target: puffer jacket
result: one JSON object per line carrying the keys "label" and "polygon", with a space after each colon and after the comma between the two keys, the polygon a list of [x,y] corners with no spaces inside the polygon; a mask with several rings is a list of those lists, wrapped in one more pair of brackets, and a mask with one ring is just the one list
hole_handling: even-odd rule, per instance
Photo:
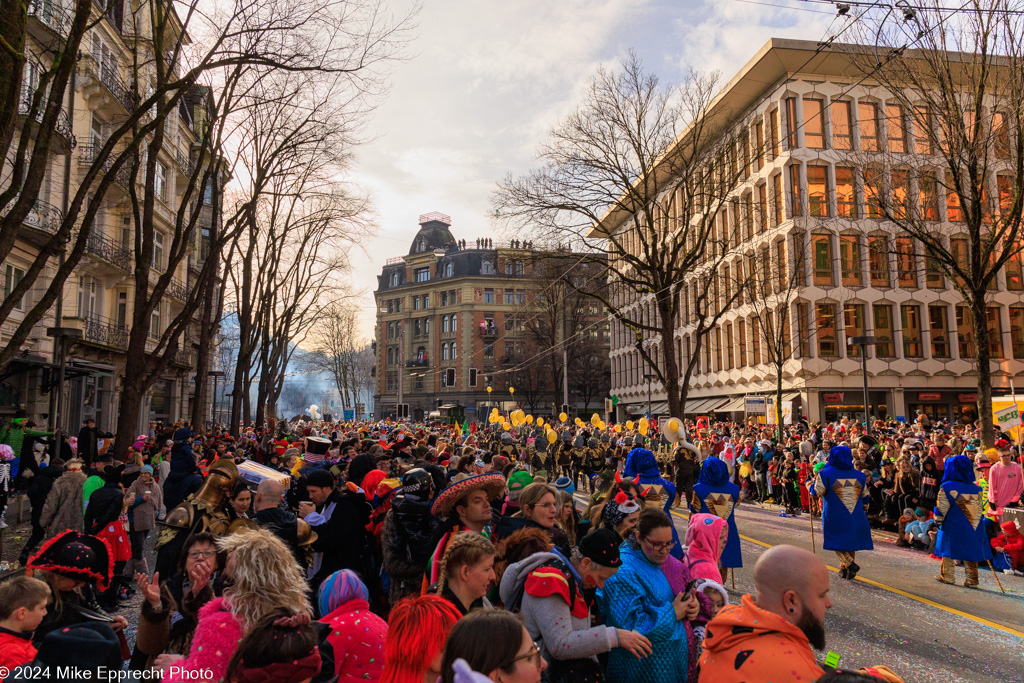
{"label": "puffer jacket", "polygon": [[607,674],[609,683],[675,683],[686,681],[691,653],[684,620],[677,619],[672,603],[674,596],[666,576],[661,567],[650,562],[634,542],[626,541],[620,548],[621,565],[617,573],[608,579],[597,594],[601,611],[609,627],[638,631],[651,641],[653,654],[639,661],[629,652],[620,648],[613,649],[609,655]]}
{"label": "puffer jacket", "polygon": [[48,539],[68,529],[79,531],[84,531],[84,502],[83,497],[84,485],[87,478],[84,472],[78,471],[67,471],[54,482],[45,500],[40,518],[40,524],[45,530],[45,538]]}
{"label": "puffer jacket", "polygon": [[199,620],[193,637],[188,655],[183,659],[175,663],[175,667],[164,670],[163,681],[186,681],[200,679],[218,681],[224,678],[229,663],[245,631],[240,621],[228,608],[223,598],[215,598],[199,609]]}

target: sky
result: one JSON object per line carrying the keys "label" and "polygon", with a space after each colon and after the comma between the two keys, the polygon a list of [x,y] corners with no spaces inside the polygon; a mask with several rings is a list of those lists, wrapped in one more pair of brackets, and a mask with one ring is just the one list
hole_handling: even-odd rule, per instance
{"label": "sky", "polygon": [[[367,130],[370,140],[358,150],[353,179],[371,194],[376,218],[375,235],[363,243],[345,283],[358,288],[363,335],[372,339],[375,314],[372,293],[386,258],[407,254],[422,214],[438,211],[451,216],[454,237],[470,242],[481,236],[495,237],[489,195],[506,173],[521,174],[535,167],[537,150],[555,124],[575,109],[588,82],[600,66],[613,68],[634,48],[648,69],[666,83],[680,82],[691,70],[720,72],[723,85],[772,37],[819,40],[842,27],[830,5],[783,0],[422,0],[404,60],[392,67],[390,90],[374,113]],[[408,11],[412,0],[387,0],[397,15]]]}

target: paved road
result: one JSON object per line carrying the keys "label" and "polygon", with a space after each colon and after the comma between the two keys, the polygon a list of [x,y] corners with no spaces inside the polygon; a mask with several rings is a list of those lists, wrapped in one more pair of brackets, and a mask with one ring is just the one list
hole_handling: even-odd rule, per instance
{"label": "paved road", "polygon": [[[944,585],[933,580],[939,565],[924,552],[894,547],[894,533],[874,532],[875,551],[858,553],[857,562],[862,568],[857,580],[849,583],[832,573],[831,594],[834,606],[826,618],[828,648],[841,655],[841,668],[852,668],[873,664],[887,664],[909,683],[958,681],[1016,683],[1024,682],[1024,578],[999,575],[1007,594],[1001,594],[990,571],[982,571],[979,591]],[[807,514],[797,518],[779,518],[777,509],[744,504],[735,513],[740,534],[752,540],[742,540],[744,569],[738,570],[734,590],[730,590],[733,603],[744,593],[752,592],[752,568],[758,556],[769,546],[787,542],[811,550],[810,525]],[[817,552],[836,573],[839,564],[834,554],[821,549],[820,520],[815,520],[815,541]],[[681,538],[685,536],[686,519],[677,513],[674,518]],[[993,626],[978,622],[987,619]],[[962,568],[957,577],[963,580]]]}

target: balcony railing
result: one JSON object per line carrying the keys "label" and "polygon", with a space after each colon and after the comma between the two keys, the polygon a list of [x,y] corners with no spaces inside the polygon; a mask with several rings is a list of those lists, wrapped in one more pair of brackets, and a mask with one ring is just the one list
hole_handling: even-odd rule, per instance
{"label": "balcony railing", "polygon": [[102,86],[123,109],[125,113],[131,113],[135,110],[134,98],[132,90],[122,79],[116,62],[104,62],[97,60],[95,56],[86,54],[82,62],[85,74],[99,81]]}
{"label": "balcony railing", "polygon": [[60,36],[66,36],[74,16],[58,3],[51,0],[32,0],[28,3],[27,16],[36,20]]}
{"label": "balcony railing", "polygon": [[[93,165],[96,161],[102,148],[102,144],[97,144],[91,143],[82,147],[80,151],[79,166],[86,167]],[[114,180],[125,189],[128,185],[130,177],[130,170],[126,161],[119,169]],[[113,165],[113,157],[109,155],[102,165],[103,172],[109,172]]]}
{"label": "balcony railing", "polygon": [[127,326],[117,324],[116,321],[95,314],[91,314],[85,317],[85,326],[83,332],[84,341],[102,345],[125,351],[127,350],[129,341],[129,330]]}
{"label": "balcony railing", "polygon": [[[54,132],[63,139],[68,146],[72,149],[76,146],[77,140],[73,133],[72,125],[65,111],[61,109],[58,114],[54,127]],[[27,89],[23,87],[21,98],[19,102],[19,115],[26,116],[30,115],[33,99],[33,93]],[[34,119],[36,123],[40,123],[44,117],[45,102],[42,102],[35,114]]]}
{"label": "balcony railing", "polygon": [[86,246],[86,252],[126,272],[131,272],[132,253],[128,247],[101,234],[94,234],[89,237]]}
{"label": "balcony railing", "polygon": [[51,234],[55,234],[59,229],[63,221],[63,214],[61,210],[55,206],[43,201],[37,201],[30,210],[23,221],[25,225],[34,229]]}
{"label": "balcony railing", "polygon": [[423,367],[429,367],[430,363],[428,358],[423,358],[414,360],[406,361],[406,368]]}
{"label": "balcony railing", "polygon": [[497,337],[499,333],[497,327],[493,325],[486,326],[479,326],[479,333],[481,337],[488,338]]}
{"label": "balcony railing", "polygon": [[172,279],[168,285],[166,291],[168,295],[177,300],[183,302],[187,301],[189,293],[189,290],[186,285],[177,279]]}
{"label": "balcony railing", "polygon": [[194,163],[189,155],[179,150],[176,150],[176,161],[179,168],[184,175],[190,178],[194,170]]}
{"label": "balcony railing", "polygon": [[189,349],[179,349],[174,354],[172,362],[176,365],[184,367],[192,367],[192,351]]}

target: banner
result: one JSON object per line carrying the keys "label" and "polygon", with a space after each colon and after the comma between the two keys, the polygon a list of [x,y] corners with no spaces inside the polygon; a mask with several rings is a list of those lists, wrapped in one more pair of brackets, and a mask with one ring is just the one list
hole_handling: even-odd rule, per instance
{"label": "banner", "polygon": [[1021,416],[1017,404],[1014,403],[1007,407],[999,409],[994,409],[994,418],[995,424],[999,430],[1006,431],[1011,428],[1021,426]]}

